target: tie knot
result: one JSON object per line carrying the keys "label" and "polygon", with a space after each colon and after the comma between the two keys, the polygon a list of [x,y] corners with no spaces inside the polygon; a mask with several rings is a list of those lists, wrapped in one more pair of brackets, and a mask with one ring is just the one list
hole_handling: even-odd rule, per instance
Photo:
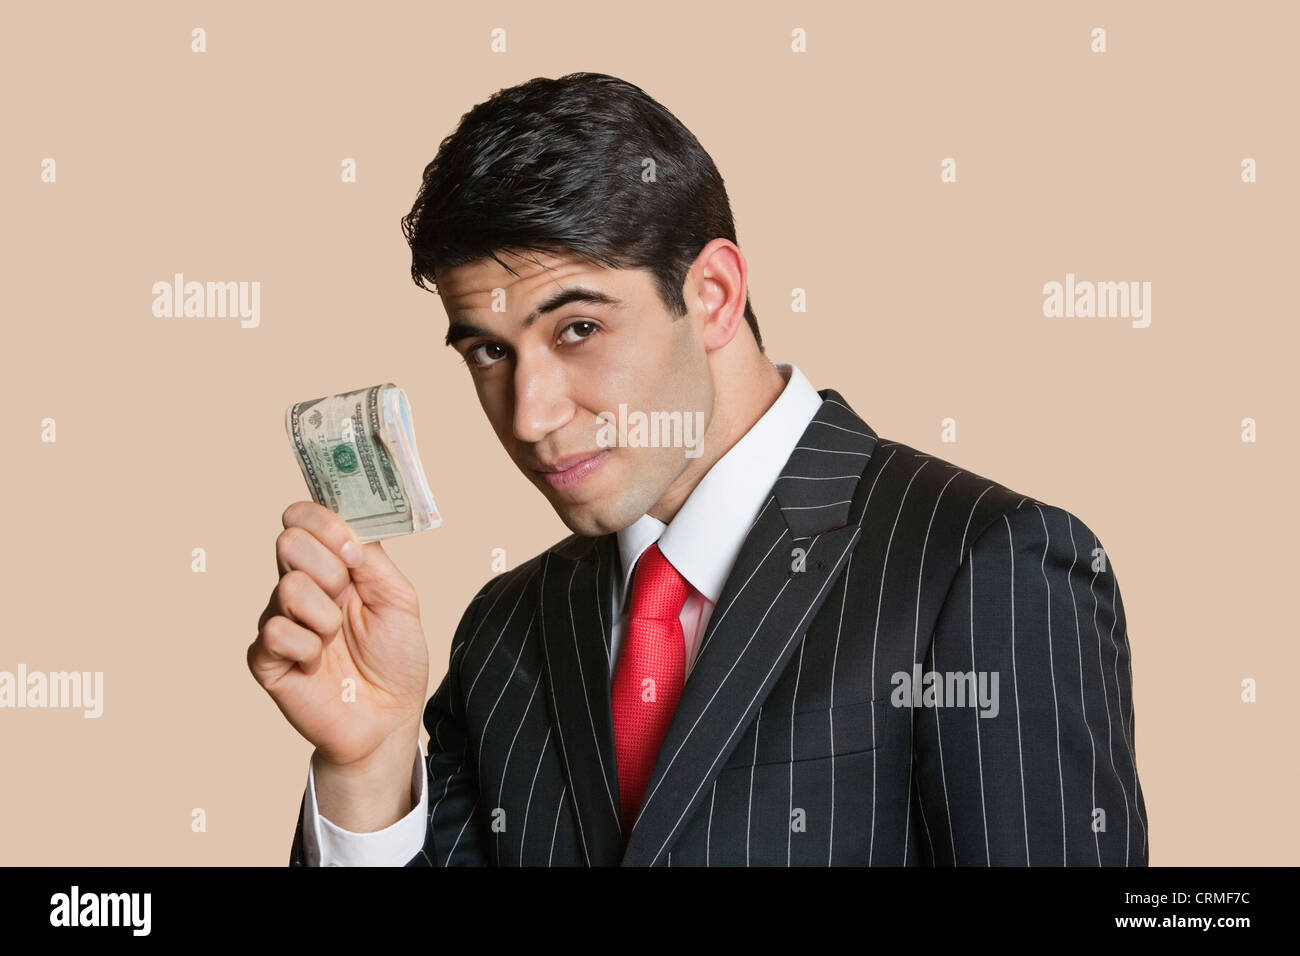
{"label": "tie knot", "polygon": [[663,554],[656,542],[648,548],[637,561],[634,572],[632,600],[630,613],[632,618],[674,620],[678,618],[692,587]]}

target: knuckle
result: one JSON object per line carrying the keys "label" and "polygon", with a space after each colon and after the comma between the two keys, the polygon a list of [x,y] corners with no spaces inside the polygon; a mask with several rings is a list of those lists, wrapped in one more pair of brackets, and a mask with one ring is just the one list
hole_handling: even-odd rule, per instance
{"label": "knuckle", "polygon": [[292,569],[282,576],[278,585],[277,589],[281,597],[281,607],[285,606],[285,601],[297,602],[305,596],[310,586],[313,582],[307,573],[299,569]]}
{"label": "knuckle", "polygon": [[297,526],[286,527],[276,538],[276,550],[277,556],[283,559],[292,555],[301,548],[305,531]]}
{"label": "knuckle", "polygon": [[343,593],[350,583],[351,579],[346,566],[341,561],[337,561],[331,565],[327,582],[328,587],[327,596],[334,600]]}
{"label": "knuckle", "polygon": [[262,634],[263,643],[268,650],[278,655],[283,649],[286,638],[286,625],[290,622],[282,616],[276,616],[269,619],[263,627]]}
{"label": "knuckle", "polygon": [[326,529],[331,549],[335,554],[344,543],[352,538],[351,528],[344,519],[330,510]]}

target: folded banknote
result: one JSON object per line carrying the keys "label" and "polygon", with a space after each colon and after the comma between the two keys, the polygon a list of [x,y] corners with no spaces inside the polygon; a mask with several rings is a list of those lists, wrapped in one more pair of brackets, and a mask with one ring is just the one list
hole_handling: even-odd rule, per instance
{"label": "folded banknote", "polygon": [[442,524],[418,455],[409,402],[403,389],[389,382],[291,405],[285,411],[285,428],[313,499],[343,517],[364,542],[436,528]]}

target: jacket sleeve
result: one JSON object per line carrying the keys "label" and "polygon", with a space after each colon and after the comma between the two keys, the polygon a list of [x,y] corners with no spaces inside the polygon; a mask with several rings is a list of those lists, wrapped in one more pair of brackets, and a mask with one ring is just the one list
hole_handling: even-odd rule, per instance
{"label": "jacket sleeve", "polygon": [[[475,816],[478,800],[477,773],[472,742],[465,728],[463,699],[456,662],[465,645],[476,633],[483,608],[482,600],[496,578],[480,590],[464,612],[453,637],[448,671],[424,709],[423,722],[430,739],[425,764],[425,792],[429,810],[423,846],[405,866],[487,865],[487,858],[482,848],[479,820]],[[301,806],[289,857],[291,866],[306,866],[303,836],[304,815]]]}
{"label": "jacket sleeve", "polygon": [[430,738],[426,761],[426,789],[429,811],[423,847],[406,866],[488,866],[476,811],[479,800],[475,751],[464,724],[464,706],[457,659],[472,631],[468,624],[480,600],[476,599],[464,616],[453,640],[448,672],[426,706],[423,721]]}
{"label": "jacket sleeve", "polygon": [[934,865],[1091,866],[1145,866],[1148,862],[1146,807],[1136,769],[1132,673],[1124,610],[1113,566],[1094,533],[1071,512],[1033,501],[993,519],[966,551],[938,617],[922,669],[940,690],[913,710],[913,760],[909,813],[921,863]]}

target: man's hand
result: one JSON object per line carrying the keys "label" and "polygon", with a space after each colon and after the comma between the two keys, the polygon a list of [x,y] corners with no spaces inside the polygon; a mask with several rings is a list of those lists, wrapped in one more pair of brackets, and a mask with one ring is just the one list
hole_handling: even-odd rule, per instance
{"label": "man's hand", "polygon": [[374,780],[377,763],[406,767],[396,783],[410,782],[411,751],[417,743],[428,678],[428,657],[415,589],[376,541],[361,545],[346,522],[327,508],[310,500],[291,504],[282,515],[284,530],[275,541],[279,580],[258,623],[258,636],[247,648],[249,670],[296,729],[317,748],[314,758],[317,775]]}

